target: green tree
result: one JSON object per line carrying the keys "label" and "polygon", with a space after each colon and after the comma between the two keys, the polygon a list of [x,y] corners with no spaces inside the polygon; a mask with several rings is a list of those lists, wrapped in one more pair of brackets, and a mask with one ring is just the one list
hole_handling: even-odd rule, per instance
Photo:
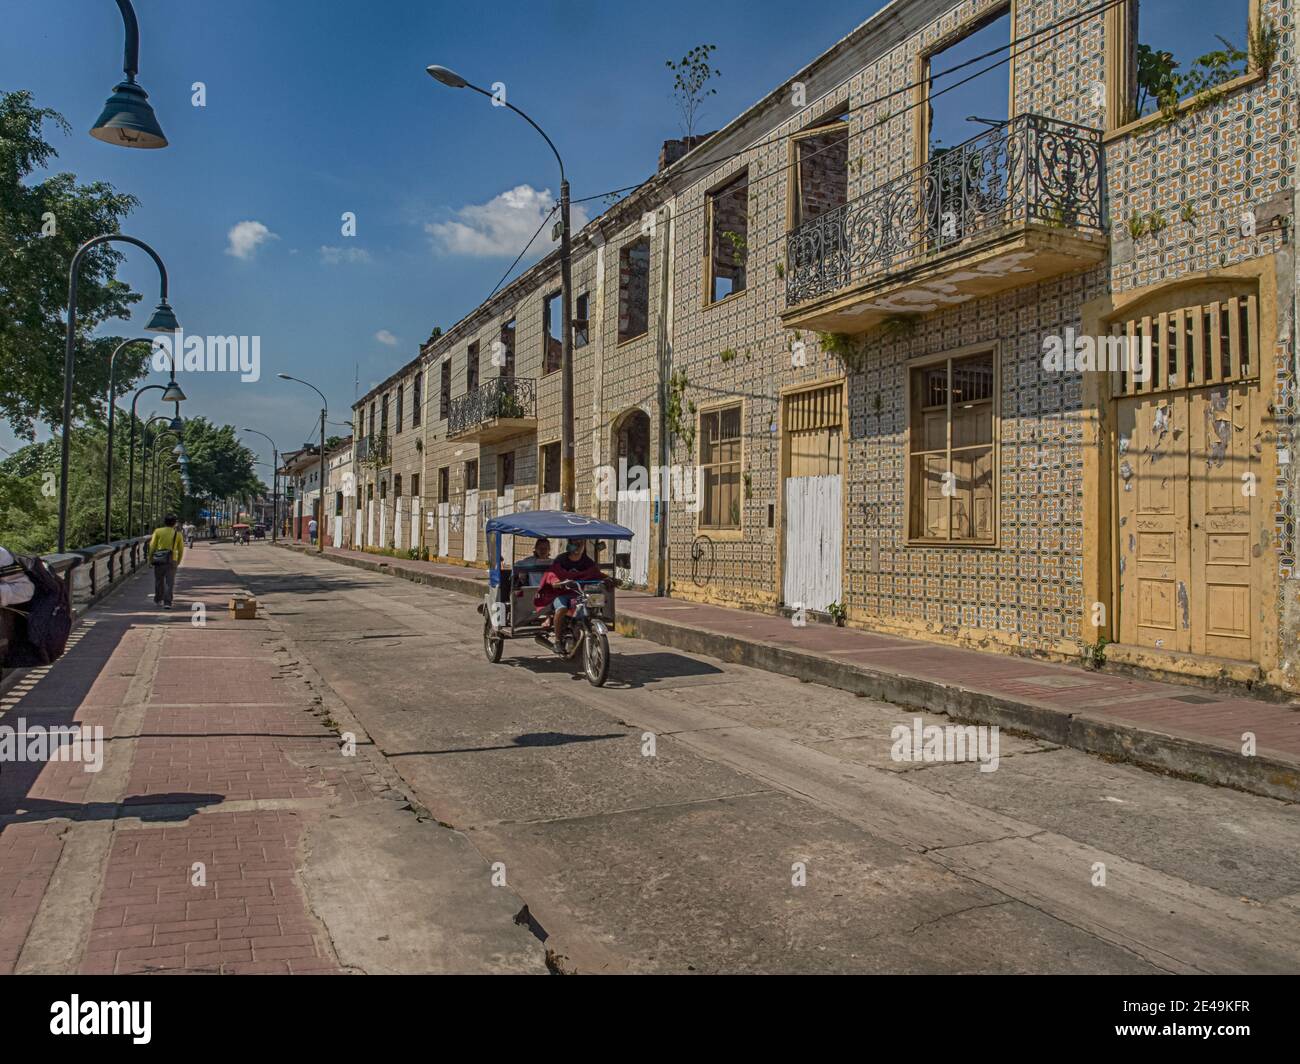
{"label": "green tree", "polygon": [[238,440],[236,427],[229,425],[218,426],[201,417],[194,417],[185,422],[184,436],[191,484],[191,494],[195,499],[244,497],[265,492],[265,487],[254,471],[255,454]]}
{"label": "green tree", "polygon": [[674,74],[673,95],[681,117],[681,124],[684,135],[688,140],[694,136],[697,122],[700,117],[704,100],[718,91],[708,84],[713,78],[721,76],[720,72],[711,66],[710,59],[717,46],[710,44],[702,44],[693,48],[679,61],[667,60],[665,64]]}
{"label": "green tree", "polygon": [[[58,425],[61,421],[68,268],[76,248],[93,236],[116,231],[138,201],[103,182],[78,184],[73,174],[57,173],[40,180],[29,180],[36,171],[45,169],[58,153],[43,135],[47,122],[67,134],[68,124],[55,110],[35,107],[31,92],[0,92],[0,413],[18,436],[31,439],[37,424]],[[110,245],[101,245],[85,256],[79,274],[77,358],[73,402],[75,419],[105,413],[103,399],[107,388],[109,356],[121,337],[89,337],[107,319],[127,317],[140,296],[114,277],[122,255]],[[145,371],[148,349],[138,344],[119,356],[117,380],[123,391]]]}

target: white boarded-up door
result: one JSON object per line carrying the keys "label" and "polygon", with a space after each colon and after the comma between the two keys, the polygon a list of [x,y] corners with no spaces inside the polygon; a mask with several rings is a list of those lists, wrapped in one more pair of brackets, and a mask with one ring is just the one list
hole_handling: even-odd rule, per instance
{"label": "white boarded-up door", "polygon": [[842,602],[843,500],[842,453],[843,384],[836,384],[790,394],[783,398],[783,603],[788,607],[824,612],[832,603]]}

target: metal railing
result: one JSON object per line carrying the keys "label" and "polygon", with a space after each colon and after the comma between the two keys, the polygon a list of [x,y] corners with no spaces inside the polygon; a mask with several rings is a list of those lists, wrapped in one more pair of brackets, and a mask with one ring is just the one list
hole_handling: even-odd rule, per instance
{"label": "metal railing", "polygon": [[530,378],[496,377],[468,393],[452,400],[448,417],[448,436],[455,436],[487,422],[499,419],[536,419],[536,381]]}
{"label": "metal railing", "polygon": [[[141,536],[88,547],[60,554],[56,553],[41,555],[57,578],[67,585],[70,602],[76,615],[81,614],[137,570],[148,565],[147,550],[151,536]],[[0,610],[0,662],[4,659],[8,644],[14,633],[17,618],[13,609]],[[0,680],[14,671],[0,669]]]}
{"label": "metal railing", "polygon": [[384,464],[388,461],[389,455],[388,439],[386,437],[370,435],[362,437],[356,443],[356,461]]}
{"label": "metal railing", "polygon": [[1102,131],[1027,113],[949,149],[940,149],[923,165],[792,230],[787,237],[786,300],[789,307],[934,256],[953,251],[965,243],[1031,222],[1065,229],[1103,231]]}

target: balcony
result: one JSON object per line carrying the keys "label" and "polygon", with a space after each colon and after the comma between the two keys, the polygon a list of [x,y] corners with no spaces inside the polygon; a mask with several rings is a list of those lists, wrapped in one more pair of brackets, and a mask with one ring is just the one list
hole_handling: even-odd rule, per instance
{"label": "balcony", "polygon": [[921,166],[796,228],[787,235],[785,327],[855,334],[898,315],[925,313],[1089,267],[1105,258],[1101,131],[1026,113],[933,157]]}
{"label": "balcony", "polygon": [[448,418],[448,439],[474,440],[480,443],[491,443],[519,433],[536,430],[536,382],[532,379],[509,377],[497,377],[451,402]]}
{"label": "balcony", "polygon": [[376,468],[382,468],[388,466],[390,458],[389,453],[388,439],[383,436],[362,436],[357,442],[355,460],[359,463],[363,463]]}

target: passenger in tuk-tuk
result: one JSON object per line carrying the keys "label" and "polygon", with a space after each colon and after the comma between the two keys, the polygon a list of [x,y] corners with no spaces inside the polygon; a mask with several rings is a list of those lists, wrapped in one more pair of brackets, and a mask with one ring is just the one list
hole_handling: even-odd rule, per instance
{"label": "passenger in tuk-tuk", "polygon": [[552,566],[550,539],[543,537],[536,540],[532,555],[515,563],[516,586],[525,586],[536,587],[540,585],[545,574]]}

